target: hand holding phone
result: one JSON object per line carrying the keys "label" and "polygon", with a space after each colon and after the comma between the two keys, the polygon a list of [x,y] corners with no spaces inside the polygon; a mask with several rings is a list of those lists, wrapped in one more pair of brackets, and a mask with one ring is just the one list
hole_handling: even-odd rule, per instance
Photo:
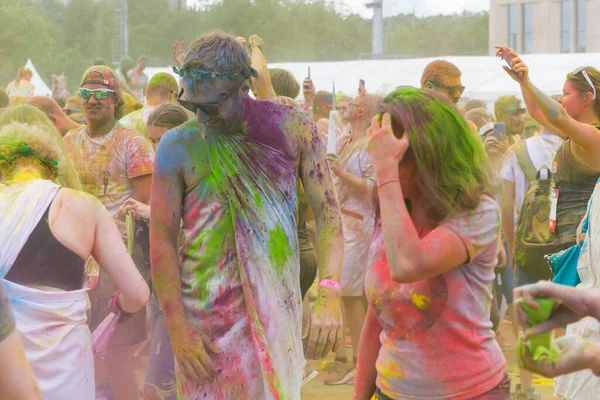
{"label": "hand holding phone", "polygon": [[510,75],[515,79],[520,82],[524,75],[520,72],[515,72],[514,67],[512,51],[508,48],[503,46],[497,46],[498,51],[497,52],[497,57],[502,58],[506,62],[507,66],[505,68]]}
{"label": "hand holding phone", "polygon": [[500,122],[498,123],[494,123],[494,127],[493,132],[494,135],[497,139],[502,140],[506,135],[506,123]]}

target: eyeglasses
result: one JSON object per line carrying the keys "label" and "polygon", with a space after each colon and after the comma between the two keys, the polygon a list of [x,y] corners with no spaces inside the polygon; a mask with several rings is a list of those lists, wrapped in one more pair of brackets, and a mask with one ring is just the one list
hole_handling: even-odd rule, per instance
{"label": "eyeglasses", "polygon": [[111,93],[116,93],[112,90],[108,89],[90,89],[82,88],[81,87],[80,92],[82,99],[88,101],[92,95],[97,101],[104,100],[110,97]]}
{"label": "eyeglasses", "polygon": [[446,90],[450,95],[457,95],[455,94],[461,95],[465,92],[465,87],[461,85],[459,86],[448,86],[437,83],[433,84],[438,88],[442,88]]}
{"label": "eyeglasses", "polygon": [[195,114],[196,114],[198,109],[199,109],[204,113],[209,116],[215,116],[219,115],[219,108],[230,98],[236,93],[238,92],[239,88],[235,88],[226,95],[223,99],[216,103],[197,103],[187,100],[181,98],[184,92],[182,88],[176,100],[186,109]]}
{"label": "eyeglasses", "polygon": [[573,73],[573,75],[578,75],[576,74],[582,73],[585,79],[589,85],[592,89],[593,95],[593,100],[597,99],[596,98],[596,89],[593,83],[584,67],[578,67]]}

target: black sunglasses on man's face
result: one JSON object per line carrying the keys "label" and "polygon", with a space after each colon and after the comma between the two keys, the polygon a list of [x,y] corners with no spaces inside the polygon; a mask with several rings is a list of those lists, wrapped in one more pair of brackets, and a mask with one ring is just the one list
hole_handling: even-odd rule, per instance
{"label": "black sunglasses on man's face", "polygon": [[181,90],[176,100],[186,109],[196,114],[198,109],[207,115],[211,116],[215,116],[219,115],[219,108],[230,98],[239,90],[239,88],[235,88],[226,95],[223,99],[216,103],[197,103],[187,100],[181,98],[184,92],[184,89]]}

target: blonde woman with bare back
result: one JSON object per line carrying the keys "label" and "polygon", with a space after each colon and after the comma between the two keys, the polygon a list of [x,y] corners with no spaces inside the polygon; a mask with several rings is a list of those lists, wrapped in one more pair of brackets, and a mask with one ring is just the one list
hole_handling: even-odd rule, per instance
{"label": "blonde woman with bare back", "polygon": [[86,323],[88,303],[84,286],[84,263],[92,255],[119,286],[110,304],[111,311],[127,315],[140,309],[148,302],[149,290],[130,257],[111,216],[98,200],[86,194],[55,183],[66,176],[77,176],[70,173],[71,166],[62,150],[60,140],[43,124],[27,124],[12,122],[0,127],[0,235],[0,275],[4,280],[16,320],[16,327],[22,338],[26,355],[37,377],[43,400],[79,399],[90,400],[95,399],[94,368],[90,332]]}

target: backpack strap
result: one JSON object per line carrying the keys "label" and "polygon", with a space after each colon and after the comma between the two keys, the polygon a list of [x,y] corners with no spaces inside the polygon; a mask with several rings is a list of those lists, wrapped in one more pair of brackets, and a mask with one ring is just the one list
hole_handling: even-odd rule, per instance
{"label": "backpack strap", "polygon": [[529,183],[534,182],[537,178],[537,171],[530,157],[525,140],[516,145],[515,152],[518,164],[525,176]]}

